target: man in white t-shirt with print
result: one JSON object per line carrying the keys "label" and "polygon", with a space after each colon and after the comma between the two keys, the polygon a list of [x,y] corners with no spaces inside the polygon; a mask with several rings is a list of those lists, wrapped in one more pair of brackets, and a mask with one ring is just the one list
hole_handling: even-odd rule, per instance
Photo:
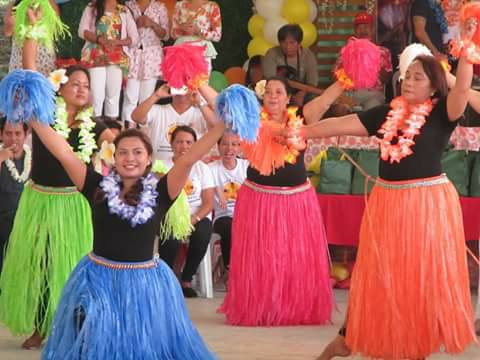
{"label": "man in white t-shirt with print", "polygon": [[226,269],[229,267],[231,242],[231,230],[235,204],[237,198],[237,194],[246,177],[248,165],[248,161],[243,159],[238,158],[240,151],[240,140],[238,136],[230,133],[225,133],[218,143],[218,146],[221,159],[210,164],[211,169],[216,189],[214,208],[214,232],[220,235],[223,261]]}
{"label": "man in white t-shirt with print", "polygon": [[[170,95],[168,85],[163,85],[133,111],[131,116],[133,121],[141,125],[147,125],[153,148],[153,156],[155,160],[166,160],[171,159],[173,155],[170,143],[170,137],[174,129],[180,125],[185,125],[194,129],[198,138],[204,135],[210,126],[215,122],[213,110],[205,103],[197,93],[189,93],[181,95]],[[160,99],[172,97],[172,104],[160,105],[156,104]]]}

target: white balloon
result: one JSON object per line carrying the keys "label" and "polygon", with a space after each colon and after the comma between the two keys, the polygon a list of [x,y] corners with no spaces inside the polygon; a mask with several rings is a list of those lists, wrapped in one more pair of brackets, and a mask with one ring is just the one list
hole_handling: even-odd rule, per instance
{"label": "white balloon", "polygon": [[260,15],[266,19],[281,17],[281,12],[283,5],[283,0],[256,0],[255,3],[255,7],[257,11]]}
{"label": "white balloon", "polygon": [[289,23],[288,22],[288,21],[280,17],[276,17],[276,18],[267,19],[267,20],[264,25],[263,32],[264,38],[270,43],[275,45],[279,45],[278,39],[277,36],[278,30],[283,26]]}
{"label": "white balloon", "polygon": [[307,0],[308,4],[309,4],[310,12],[309,18],[310,22],[314,23],[315,19],[317,18],[318,12],[318,5],[312,0]]}

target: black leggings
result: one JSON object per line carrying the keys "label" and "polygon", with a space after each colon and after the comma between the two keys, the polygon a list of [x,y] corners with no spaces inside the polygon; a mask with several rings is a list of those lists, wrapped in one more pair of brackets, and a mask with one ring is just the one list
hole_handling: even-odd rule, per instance
{"label": "black leggings", "polygon": [[227,270],[229,267],[230,255],[231,243],[232,217],[222,217],[215,220],[214,225],[214,229],[215,233],[219,234],[221,238],[221,246],[223,262]]}
{"label": "black leggings", "polygon": [[[189,238],[189,245],[185,265],[181,276],[181,280],[187,282],[191,282],[207,250],[212,233],[212,224],[210,219],[205,218],[196,224],[192,233]],[[177,240],[172,239],[168,239],[163,242],[160,240],[159,250],[160,258],[164,260],[172,268],[177,255],[180,244]]]}

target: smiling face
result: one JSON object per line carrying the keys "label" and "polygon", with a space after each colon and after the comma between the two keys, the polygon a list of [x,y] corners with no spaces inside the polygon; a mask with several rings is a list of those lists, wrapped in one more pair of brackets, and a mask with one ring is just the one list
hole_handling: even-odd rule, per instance
{"label": "smiling face", "polygon": [[172,141],[171,145],[174,157],[175,158],[177,158],[185,154],[192,146],[195,141],[193,135],[187,132],[183,131],[178,131],[175,136],[175,137]]}
{"label": "smiling face", "polygon": [[240,139],[238,135],[227,133],[223,135],[218,147],[221,158],[226,161],[230,161],[236,159],[240,151]]}
{"label": "smiling face", "polygon": [[285,111],[290,101],[290,97],[285,86],[281,81],[277,80],[269,80],[265,88],[265,92],[263,101],[265,109],[269,112],[273,114],[278,113]]}
{"label": "smiling face", "polygon": [[151,156],[142,140],[138,137],[123,137],[118,143],[115,152],[115,167],[118,174],[124,179],[137,179],[144,176],[147,168],[151,163]]}
{"label": "smiling face", "polygon": [[67,105],[73,106],[79,109],[86,106],[89,102],[90,92],[90,83],[88,77],[86,73],[80,70],[72,72],[69,77],[67,84],[62,85],[58,93],[64,98]]}
{"label": "smiling face", "polygon": [[413,62],[408,68],[406,72],[405,77],[401,85],[401,91],[402,95],[409,103],[414,104],[421,103],[425,101],[431,97],[434,92],[431,82],[425,71],[421,62],[417,60]]}

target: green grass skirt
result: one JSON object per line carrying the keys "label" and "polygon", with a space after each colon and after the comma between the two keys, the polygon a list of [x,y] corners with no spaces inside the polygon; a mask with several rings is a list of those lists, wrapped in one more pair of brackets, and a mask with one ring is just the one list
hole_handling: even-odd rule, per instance
{"label": "green grass skirt", "polygon": [[62,290],[71,272],[82,257],[92,249],[93,236],[90,206],[84,197],[73,188],[49,188],[29,183],[25,187],[21,197],[5,256],[4,265],[0,278],[0,321],[16,335],[27,335],[37,329],[43,336],[49,333],[55,311],[59,302]]}

